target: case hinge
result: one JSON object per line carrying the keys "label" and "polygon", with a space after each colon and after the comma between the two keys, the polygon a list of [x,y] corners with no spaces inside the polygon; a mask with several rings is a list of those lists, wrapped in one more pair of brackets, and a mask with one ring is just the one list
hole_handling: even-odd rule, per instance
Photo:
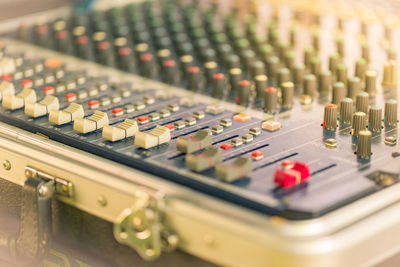
{"label": "case hinge", "polygon": [[43,180],[48,182],[53,180],[54,184],[54,192],[57,194],[62,195],[66,197],[72,197],[73,195],[73,184],[69,181],[66,180],[49,174],[41,171],[29,166],[25,166],[25,176],[28,178],[35,178]]}
{"label": "case hinge", "polygon": [[163,224],[164,198],[162,194],[157,194],[154,196],[142,191],[137,191],[135,194],[135,203],[129,208],[125,209],[119,217],[114,225],[114,235],[117,241],[134,248],[143,259],[150,260],[156,259],[160,256],[162,251],[171,251],[175,249],[178,243],[178,237],[170,232]]}

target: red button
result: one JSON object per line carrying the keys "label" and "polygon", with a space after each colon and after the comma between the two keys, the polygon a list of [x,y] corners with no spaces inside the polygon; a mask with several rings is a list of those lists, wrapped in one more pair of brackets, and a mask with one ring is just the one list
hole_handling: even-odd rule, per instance
{"label": "red button", "polygon": [[225,143],[221,145],[220,148],[225,149],[223,150],[228,150],[232,148],[232,145],[228,143]]}
{"label": "red button", "polygon": [[124,111],[123,112],[123,108],[114,108],[112,111],[112,112],[114,115],[115,116],[119,116],[123,115]]}
{"label": "red button", "polygon": [[149,120],[150,119],[146,116],[139,116],[137,119],[137,121],[141,124],[147,123]]}
{"label": "red button", "polygon": [[255,160],[261,160],[263,158],[264,154],[262,151],[256,150],[257,151],[253,151],[252,154],[252,158]]}
{"label": "red button", "polygon": [[12,76],[9,74],[5,74],[7,75],[2,75],[1,78],[3,81],[11,81],[12,80]]}
{"label": "red button", "polygon": [[307,164],[300,162],[295,162],[295,163],[292,169],[299,172],[301,175],[301,181],[303,181],[309,177],[310,176],[310,172],[309,167]]}
{"label": "red button", "polygon": [[166,124],[168,125],[164,125],[164,127],[168,128],[170,131],[174,131],[174,129],[175,129],[173,124]]}
{"label": "red button", "polygon": [[55,93],[55,88],[52,86],[44,86],[42,89],[43,93],[47,94],[45,95],[50,95]]}
{"label": "red button", "polygon": [[65,96],[65,98],[68,102],[72,102],[76,100],[77,99],[77,95],[74,93],[68,93],[66,94],[65,94],[64,98]]}
{"label": "red button", "polygon": [[88,100],[88,105],[91,109],[95,109],[99,107],[100,104],[98,100],[90,100],[89,102]]}
{"label": "red button", "polygon": [[297,185],[303,182],[309,178],[310,176],[310,172],[309,167],[306,163],[296,162],[292,168],[288,169],[277,169],[275,172],[274,178],[274,182],[279,186],[285,188],[289,188],[293,186]]}
{"label": "red button", "polygon": [[32,87],[32,84],[33,86],[32,80],[28,79],[25,79],[21,81],[21,85],[24,87]]}

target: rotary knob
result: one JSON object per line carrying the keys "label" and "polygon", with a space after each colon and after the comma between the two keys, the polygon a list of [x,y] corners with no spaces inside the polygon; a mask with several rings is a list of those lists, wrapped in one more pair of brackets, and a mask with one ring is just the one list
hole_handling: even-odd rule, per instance
{"label": "rotary knob", "polygon": [[361,83],[360,78],[356,77],[351,77],[353,78],[349,78],[348,83],[348,92],[347,96],[352,99],[355,100],[357,95],[358,95],[361,90]]}
{"label": "rotary knob", "polygon": [[340,113],[339,118],[341,123],[345,125],[350,125],[352,121],[352,118],[354,110],[353,103],[352,99],[348,98],[346,98],[342,100],[340,104]]}
{"label": "rotary knob", "polygon": [[333,104],[327,104],[325,107],[324,112],[324,116],[323,127],[328,130],[335,131],[337,126],[337,116],[338,112],[337,109],[337,105]]}
{"label": "rotary knob", "polygon": [[384,117],[384,121],[386,126],[393,127],[397,125],[398,119],[397,115],[398,105],[396,100],[390,99],[392,100],[388,100],[385,104]]}
{"label": "rotary knob", "polygon": [[358,136],[357,140],[356,151],[357,156],[364,159],[369,159],[371,155],[371,143],[372,133],[368,130],[362,130],[358,132]]}
{"label": "rotary knob", "polygon": [[377,106],[373,107],[369,110],[369,130],[375,133],[380,132],[382,128],[382,109],[379,107],[375,107]]}
{"label": "rotary knob", "polygon": [[191,91],[196,91],[200,90],[203,86],[202,77],[199,67],[195,66],[191,67],[190,66],[187,70],[186,77],[187,75],[187,89],[189,89]]}
{"label": "rotary knob", "polygon": [[292,107],[293,103],[294,91],[294,84],[291,82],[285,82],[281,84],[281,93],[282,99],[281,106],[288,109]]}
{"label": "rotary knob", "polygon": [[360,58],[362,59],[357,60],[355,66],[355,76],[359,78],[362,81],[360,82],[364,82],[365,78],[365,76],[367,68],[366,60],[364,58]]}
{"label": "rotary knob", "polygon": [[257,75],[255,78],[255,85],[256,97],[260,99],[262,99],[264,92],[264,91],[268,84],[268,79],[266,75]]}
{"label": "rotary knob", "polygon": [[330,71],[321,71],[319,75],[319,81],[318,79],[319,84],[318,86],[318,90],[321,95],[328,95],[330,91],[330,89],[332,85],[332,76]]}
{"label": "rotary knob", "polygon": [[332,103],[339,105],[344,98],[346,98],[346,91],[344,83],[340,82],[337,82],[333,84],[332,95]]}
{"label": "rotary knob", "polygon": [[234,94],[235,95],[238,93],[239,83],[242,79],[243,78],[242,71],[240,68],[233,68],[229,70],[229,81],[231,90]]}
{"label": "rotary knob", "polygon": [[277,89],[273,87],[269,87],[271,88],[266,88],[264,94],[264,111],[271,114],[275,113],[277,108]]}
{"label": "rotary knob", "polygon": [[309,74],[304,77],[304,84],[303,86],[304,90],[304,94],[312,97],[313,99],[316,90],[317,84],[317,82],[315,77],[313,74]]}
{"label": "rotary knob", "polygon": [[364,92],[361,92],[361,93],[357,95],[356,100],[356,111],[365,112],[363,113],[368,114],[369,101],[369,97],[368,93]]}
{"label": "rotary knob", "polygon": [[301,64],[295,66],[294,75],[294,80],[296,85],[296,89],[298,90],[303,88],[304,79],[305,71],[305,66]]}
{"label": "rotary knob", "polygon": [[211,93],[212,97],[220,99],[223,97],[226,85],[225,77],[224,74],[220,73],[217,73],[213,75],[212,91]]}
{"label": "rotary knob", "polygon": [[377,72],[373,70],[367,70],[365,74],[365,89],[368,94],[375,97],[377,85]]}
{"label": "rotary knob", "polygon": [[385,87],[389,89],[396,88],[398,85],[397,63],[393,60],[389,60],[384,66],[383,75],[382,85]]}
{"label": "rotary knob", "polygon": [[358,136],[359,132],[365,130],[366,128],[366,114],[363,112],[356,112],[353,114],[352,131],[352,135],[354,136]]}
{"label": "rotary knob", "polygon": [[239,85],[238,96],[238,104],[244,106],[248,106],[251,87],[251,82],[247,80],[242,80],[244,81],[240,81]]}
{"label": "rotary knob", "polygon": [[208,84],[213,84],[213,77],[217,72],[218,66],[216,62],[212,61],[208,62],[207,61],[204,65],[204,68],[206,80]]}
{"label": "rotary knob", "polygon": [[280,87],[282,83],[290,81],[290,70],[287,68],[282,68],[279,70],[278,79],[278,84]]}

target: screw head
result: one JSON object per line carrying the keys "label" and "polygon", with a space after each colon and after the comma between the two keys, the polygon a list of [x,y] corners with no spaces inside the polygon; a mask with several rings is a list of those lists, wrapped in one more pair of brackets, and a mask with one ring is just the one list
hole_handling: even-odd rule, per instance
{"label": "screw head", "polygon": [[176,235],[172,234],[170,235],[169,235],[167,239],[168,243],[168,244],[171,248],[175,248],[177,245],[179,241],[178,237]]}
{"label": "screw head", "polygon": [[102,206],[103,206],[103,207],[107,205],[107,201],[106,197],[102,195],[98,195],[97,200],[98,203]]}
{"label": "screw head", "polygon": [[33,174],[32,173],[30,170],[25,170],[25,174],[26,178],[28,178],[32,177]]}
{"label": "screw head", "polygon": [[7,171],[11,169],[11,164],[8,160],[4,160],[3,162],[3,166],[6,171],[7,169]]}

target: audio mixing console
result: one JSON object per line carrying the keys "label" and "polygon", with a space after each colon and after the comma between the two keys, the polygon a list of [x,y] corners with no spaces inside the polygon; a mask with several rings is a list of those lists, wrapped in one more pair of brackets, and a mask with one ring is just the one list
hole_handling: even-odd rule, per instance
{"label": "audio mixing console", "polygon": [[223,6],[205,1],[146,1],[87,13],[77,11],[55,20],[40,20],[35,24],[23,23],[16,29],[3,36],[0,64],[1,121],[97,155],[159,176],[213,196],[257,211],[290,219],[306,219],[316,217],[394,185],[399,180],[398,115],[398,95],[397,38],[389,24],[384,27],[379,23],[307,14],[284,7],[277,9],[261,2],[257,8],[239,1],[235,4]]}

